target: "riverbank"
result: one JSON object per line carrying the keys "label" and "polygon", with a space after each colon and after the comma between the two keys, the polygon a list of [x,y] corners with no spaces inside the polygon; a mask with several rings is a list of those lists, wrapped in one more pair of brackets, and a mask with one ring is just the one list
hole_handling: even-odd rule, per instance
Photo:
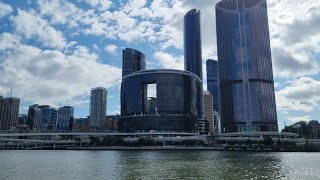
{"label": "riverbank", "polygon": [[161,150],[168,151],[172,150],[179,151],[179,150],[184,151],[228,151],[249,152],[320,152],[320,149],[308,149],[310,150],[302,149],[297,149],[279,148],[281,149],[267,148],[259,149],[253,148],[249,148],[245,149],[241,148],[228,148],[220,146],[218,147],[196,146],[92,146],[82,147],[78,146],[74,147],[64,147],[40,146],[40,147],[18,148],[11,148],[0,149],[0,151],[3,150],[26,150],[30,151],[35,150],[63,150],[88,151],[92,150],[93,151],[124,151],[128,150],[133,151],[148,151]]}
{"label": "riverbank", "polygon": [[239,149],[241,148],[233,149],[227,149],[223,147],[208,147],[198,146],[194,147],[190,146],[141,146],[137,147],[123,146],[97,146],[93,147],[68,147],[64,150],[151,150],[149,151],[156,150],[186,150],[205,151],[234,151],[253,152],[320,152],[320,150],[316,151],[310,151],[300,150],[292,149],[294,150],[283,149],[279,149],[275,150],[271,148],[259,149]]}

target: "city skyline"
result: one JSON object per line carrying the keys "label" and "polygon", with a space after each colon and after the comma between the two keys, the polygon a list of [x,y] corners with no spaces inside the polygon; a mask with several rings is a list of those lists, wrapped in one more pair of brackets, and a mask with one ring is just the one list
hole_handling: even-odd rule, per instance
{"label": "city skyline", "polygon": [[[158,1],[148,2],[140,1],[141,4],[111,3],[109,7],[105,4],[80,2],[73,5],[70,1],[40,1],[16,3],[4,0],[0,5],[0,17],[5,23],[0,28],[0,61],[1,65],[0,72],[3,78],[0,82],[0,93],[9,97],[10,88],[13,88],[13,96],[21,99],[20,113],[26,114],[29,104],[49,104],[56,107],[66,105],[75,106],[75,117],[87,117],[89,107],[89,93],[91,88],[102,86],[108,88],[108,114],[120,111],[120,89],[122,49],[127,48],[134,48],[146,54],[148,69],[170,68],[183,69],[183,16],[189,10],[195,8],[200,9],[202,18],[202,63],[205,64],[206,59],[217,59],[216,51],[214,7],[217,1],[203,1],[199,2],[177,1],[163,5]],[[296,4],[289,1],[279,1],[271,0],[268,4],[272,51],[274,68],[279,125],[279,129],[283,128],[284,121],[289,125],[296,120],[318,119],[320,98],[318,93],[320,84],[319,69],[319,45],[315,44],[319,35],[316,31],[318,27],[310,28],[318,18],[316,10],[320,5],[317,1],[299,1],[300,6],[293,10]],[[59,4],[65,11],[57,12],[53,11],[54,4]],[[108,29],[106,18],[116,24]],[[308,34],[302,36],[299,30],[303,31],[307,25]],[[23,17],[34,18],[36,21],[28,21]],[[204,75],[204,87],[206,87],[206,75]],[[34,27],[41,27],[36,31]],[[285,4],[287,9],[283,10]],[[143,15],[149,13],[147,17]],[[121,18],[121,22],[116,20]]]}

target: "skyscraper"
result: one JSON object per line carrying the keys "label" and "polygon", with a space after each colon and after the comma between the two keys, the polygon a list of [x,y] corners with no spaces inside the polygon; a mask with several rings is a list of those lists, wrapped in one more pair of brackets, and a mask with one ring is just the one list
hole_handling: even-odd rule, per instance
{"label": "skyscraper", "polygon": [[8,130],[12,127],[16,127],[18,122],[18,117],[19,109],[20,99],[16,98],[3,98],[1,95],[0,97],[0,130]]}
{"label": "skyscraper", "polygon": [[200,11],[196,9],[193,9],[186,13],[184,17],[184,46],[185,70],[191,72],[195,74],[201,79],[203,79],[202,70],[202,59],[201,38],[201,32]]}
{"label": "skyscraper", "polygon": [[213,110],[217,112],[219,112],[219,88],[218,65],[218,61],[217,61],[209,59],[206,61],[207,79],[207,89],[213,97]]}
{"label": "skyscraper", "polygon": [[69,106],[63,106],[58,109],[58,116],[57,129],[62,130],[71,130],[71,121],[74,115],[74,108]]}
{"label": "skyscraper", "polygon": [[203,92],[204,98],[204,111],[206,120],[209,122],[208,127],[209,133],[214,133],[215,128],[214,125],[215,125],[214,120],[213,102],[213,97],[210,93],[209,91],[205,91]]}
{"label": "skyscraper", "polygon": [[200,132],[204,132],[204,122],[203,115],[204,117],[203,100],[203,86],[202,79],[203,81],[202,68],[202,57],[201,42],[200,11],[196,9],[193,9],[186,13],[184,17],[184,58],[185,70],[191,72],[195,74],[200,78],[201,82],[201,83],[197,88],[197,108],[198,124],[199,130]]}
{"label": "skyscraper", "polygon": [[125,48],[127,49],[123,50],[123,64],[122,73],[122,77],[137,71],[145,70],[146,68],[146,58],[144,54],[139,51],[129,48]]}
{"label": "skyscraper", "polygon": [[90,126],[91,126],[95,128],[102,128],[104,122],[106,118],[106,109],[107,97],[107,93],[106,88],[100,87],[96,88],[91,90],[90,103],[90,111],[89,120]]}
{"label": "skyscraper", "polygon": [[41,129],[42,123],[42,111],[39,107],[38,104],[34,104],[34,105],[29,106],[28,114],[27,125],[28,125],[30,129]]}
{"label": "skyscraper", "polygon": [[216,18],[219,68],[220,105],[221,121],[222,132],[255,131],[277,131],[277,119],[273,76],[268,22],[267,7],[266,0],[222,0],[216,6]]}

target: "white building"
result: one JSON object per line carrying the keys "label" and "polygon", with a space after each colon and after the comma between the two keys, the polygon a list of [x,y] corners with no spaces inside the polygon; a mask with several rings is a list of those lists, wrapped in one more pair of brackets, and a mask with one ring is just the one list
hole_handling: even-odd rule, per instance
{"label": "white building", "polygon": [[90,126],[94,127],[95,128],[101,128],[103,127],[103,123],[106,117],[106,109],[107,93],[106,88],[100,87],[96,88],[91,90],[90,101],[90,111],[89,120]]}

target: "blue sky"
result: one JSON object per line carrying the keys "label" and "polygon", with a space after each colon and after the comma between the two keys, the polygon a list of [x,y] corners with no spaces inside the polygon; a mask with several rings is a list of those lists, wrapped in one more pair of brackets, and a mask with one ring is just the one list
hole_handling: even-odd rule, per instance
{"label": "blue sky", "polygon": [[[121,78],[122,50],[127,47],[138,49],[147,55],[147,69],[166,68],[183,69],[183,15],[192,8],[200,9],[202,25],[202,45],[204,69],[206,59],[217,59],[215,29],[215,5],[219,0],[155,0],[151,1],[141,0],[121,0],[117,1],[105,0],[0,0],[0,94],[8,96],[12,87],[14,96],[21,98],[21,104],[20,113],[26,113],[29,103],[48,104],[55,107],[66,105],[75,106],[75,117],[86,117],[89,112],[89,94],[91,88],[100,86],[108,88],[107,113],[112,114],[120,111],[119,94]],[[320,15],[318,11],[320,4],[319,0],[268,0],[270,31],[279,125],[282,129],[284,122],[291,124],[299,120],[320,119],[320,74]]]}

